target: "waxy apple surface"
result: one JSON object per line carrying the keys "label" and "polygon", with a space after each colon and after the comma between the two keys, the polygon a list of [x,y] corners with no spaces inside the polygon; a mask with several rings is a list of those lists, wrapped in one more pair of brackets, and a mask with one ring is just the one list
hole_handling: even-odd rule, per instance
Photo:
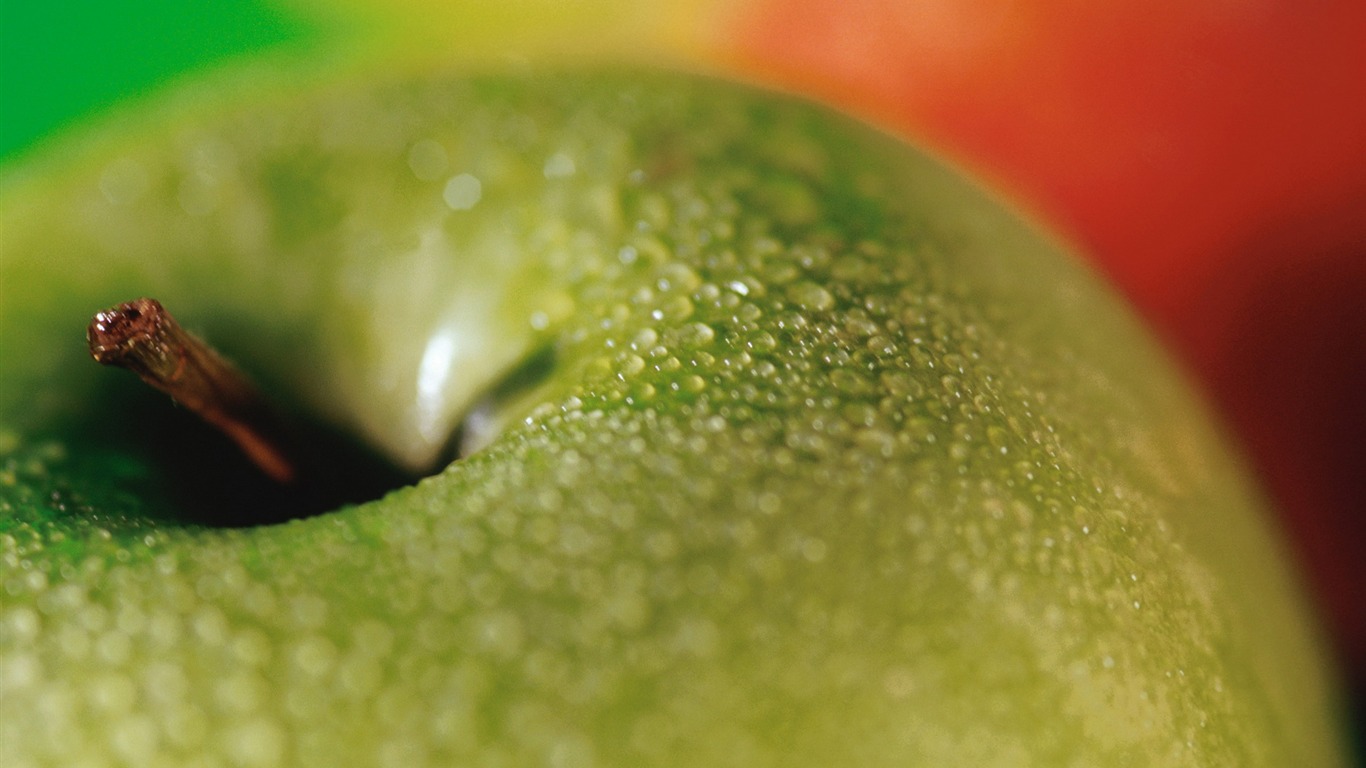
{"label": "waxy apple surface", "polygon": [[[1045,237],[954,173],[892,140],[814,107],[728,85],[676,76],[599,74],[464,77],[438,74],[318,85],[209,87],[57,149],[13,172],[4,186],[0,408],[3,587],[0,738],[7,764],[254,765],[1340,765],[1331,681],[1297,585],[1236,462],[1161,354],[1112,296]],[[81,330],[90,312],[139,294],[155,295],[289,402],[349,429],[411,470],[437,463],[461,421],[470,456],[380,500],[293,522],[231,530],[197,523],[221,500],[194,494],[151,394],[83,359]]]}

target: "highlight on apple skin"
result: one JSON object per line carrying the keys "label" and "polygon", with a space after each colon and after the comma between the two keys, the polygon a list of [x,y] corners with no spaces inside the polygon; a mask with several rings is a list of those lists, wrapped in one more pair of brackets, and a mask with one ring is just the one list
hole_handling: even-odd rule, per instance
{"label": "highlight on apple skin", "polygon": [[[1243,470],[1183,381],[1119,301],[1054,241],[959,175],[907,146],[813,105],[733,85],[680,75],[599,71],[478,75],[432,72],[319,83],[208,83],[29,160],[0,186],[4,300],[0,305],[0,550],[4,595],[0,613],[0,746],[7,765],[1141,765],[1342,766],[1335,687],[1302,593]],[[237,481],[199,486],[193,441],[212,442],[132,383],[85,361],[81,330],[91,312],[137,295],[154,295],[297,411],[347,430],[408,471],[437,473],[376,500],[308,518],[236,529],[205,523]],[[458,432],[468,455],[440,469]]]}

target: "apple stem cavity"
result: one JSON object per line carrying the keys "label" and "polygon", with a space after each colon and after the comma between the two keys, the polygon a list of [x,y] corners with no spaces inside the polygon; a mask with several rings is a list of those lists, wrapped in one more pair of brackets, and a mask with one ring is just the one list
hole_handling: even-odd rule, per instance
{"label": "apple stem cavity", "polygon": [[86,332],[91,356],[101,364],[121,367],[136,373],[145,383],[162,392],[231,439],[257,468],[280,484],[288,485],[297,481],[297,463],[288,455],[285,425],[257,387],[246,376],[209,345],[182,328],[160,302],[151,298],[140,298],[94,314]]}

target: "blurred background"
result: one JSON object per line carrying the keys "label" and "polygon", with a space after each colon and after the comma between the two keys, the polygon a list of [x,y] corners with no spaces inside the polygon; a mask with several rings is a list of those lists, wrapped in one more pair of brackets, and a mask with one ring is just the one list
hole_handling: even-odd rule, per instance
{"label": "blurred background", "polygon": [[219,0],[209,3],[145,0],[62,3],[0,0],[0,165],[10,164],[54,136],[122,102],[239,57],[403,53],[408,56],[495,58],[537,53],[624,55],[762,82],[816,97],[938,150],[992,182],[1071,240],[1129,297],[1216,405],[1272,499],[1352,680],[1359,714],[1366,686],[1366,43],[1366,1],[1339,0],[753,0],[653,3],[624,0],[507,0],[498,4],[414,0]]}

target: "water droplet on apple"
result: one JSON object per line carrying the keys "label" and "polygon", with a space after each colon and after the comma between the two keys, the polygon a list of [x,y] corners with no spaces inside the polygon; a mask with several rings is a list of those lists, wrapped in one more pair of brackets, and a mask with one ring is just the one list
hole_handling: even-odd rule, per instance
{"label": "water droplet on apple", "polygon": [[409,150],[407,157],[408,167],[416,178],[423,181],[434,181],[442,177],[448,171],[448,155],[444,146],[438,140],[428,138],[415,142]]}
{"label": "water droplet on apple", "polygon": [[830,372],[830,384],[838,391],[848,395],[861,396],[869,393],[871,384],[869,377],[862,372],[841,368]]}
{"label": "water droplet on apple", "polygon": [[669,332],[669,338],[674,342],[687,347],[698,347],[710,344],[715,338],[715,330],[706,323],[696,322],[686,324]]}
{"label": "water droplet on apple", "polygon": [[654,319],[669,322],[677,322],[685,320],[691,317],[695,310],[695,304],[686,296],[676,296],[663,303],[650,314]]}
{"label": "water droplet on apple", "polygon": [[897,353],[897,348],[895,343],[889,337],[881,335],[873,335],[866,343],[866,347],[871,351],[881,356],[891,357]]}
{"label": "water droplet on apple", "polygon": [[697,290],[701,283],[701,279],[687,264],[675,261],[661,267],[657,273],[656,286],[662,292],[674,291],[691,292]]}
{"label": "water droplet on apple", "polygon": [[639,352],[647,352],[653,348],[658,341],[659,337],[658,333],[652,328],[644,328],[635,335],[631,342],[631,348]]}
{"label": "water droplet on apple", "polygon": [[145,193],[149,186],[149,174],[142,164],[130,157],[125,157],[114,161],[104,168],[99,180],[99,189],[107,201],[113,206],[124,206],[137,202]]}
{"label": "water droplet on apple", "polygon": [[120,757],[129,764],[145,764],[157,755],[158,737],[157,728],[151,717],[144,715],[129,715],[116,718],[110,728],[110,734],[112,745]]}
{"label": "water droplet on apple", "polygon": [[286,737],[279,725],[267,716],[259,716],[243,723],[235,725],[226,732],[224,740],[231,758],[239,765],[257,768],[279,765],[285,751]]}
{"label": "water droplet on apple", "polygon": [[763,272],[768,282],[775,285],[785,285],[799,277],[802,273],[801,269],[796,265],[791,263],[775,263],[764,267]]}
{"label": "water droplet on apple", "polygon": [[338,654],[335,646],[326,638],[319,635],[312,635],[304,638],[295,645],[289,656],[294,667],[308,677],[320,678],[329,674],[334,667]]}
{"label": "water droplet on apple", "polygon": [[834,305],[834,296],[827,290],[818,284],[808,281],[803,281],[793,285],[788,291],[789,298],[804,309],[812,311],[825,311],[831,309]]}
{"label": "water droplet on apple", "polygon": [[748,342],[750,348],[759,353],[769,352],[775,349],[778,345],[776,338],[767,331],[761,331],[750,338]]}
{"label": "water droplet on apple", "polygon": [[444,201],[449,208],[456,211],[466,211],[471,209],[481,201],[483,194],[483,186],[479,179],[469,173],[463,173],[452,177],[446,182],[442,195]]}
{"label": "water droplet on apple", "polygon": [[549,157],[544,164],[542,172],[546,179],[558,179],[567,178],[574,175],[576,171],[576,165],[574,160],[568,153],[558,152]]}
{"label": "water droplet on apple", "polygon": [[731,294],[726,294],[724,300],[722,291],[715,283],[703,283],[694,291],[694,298],[701,303],[711,306],[716,306],[721,302],[727,300],[735,301],[736,297]]}

